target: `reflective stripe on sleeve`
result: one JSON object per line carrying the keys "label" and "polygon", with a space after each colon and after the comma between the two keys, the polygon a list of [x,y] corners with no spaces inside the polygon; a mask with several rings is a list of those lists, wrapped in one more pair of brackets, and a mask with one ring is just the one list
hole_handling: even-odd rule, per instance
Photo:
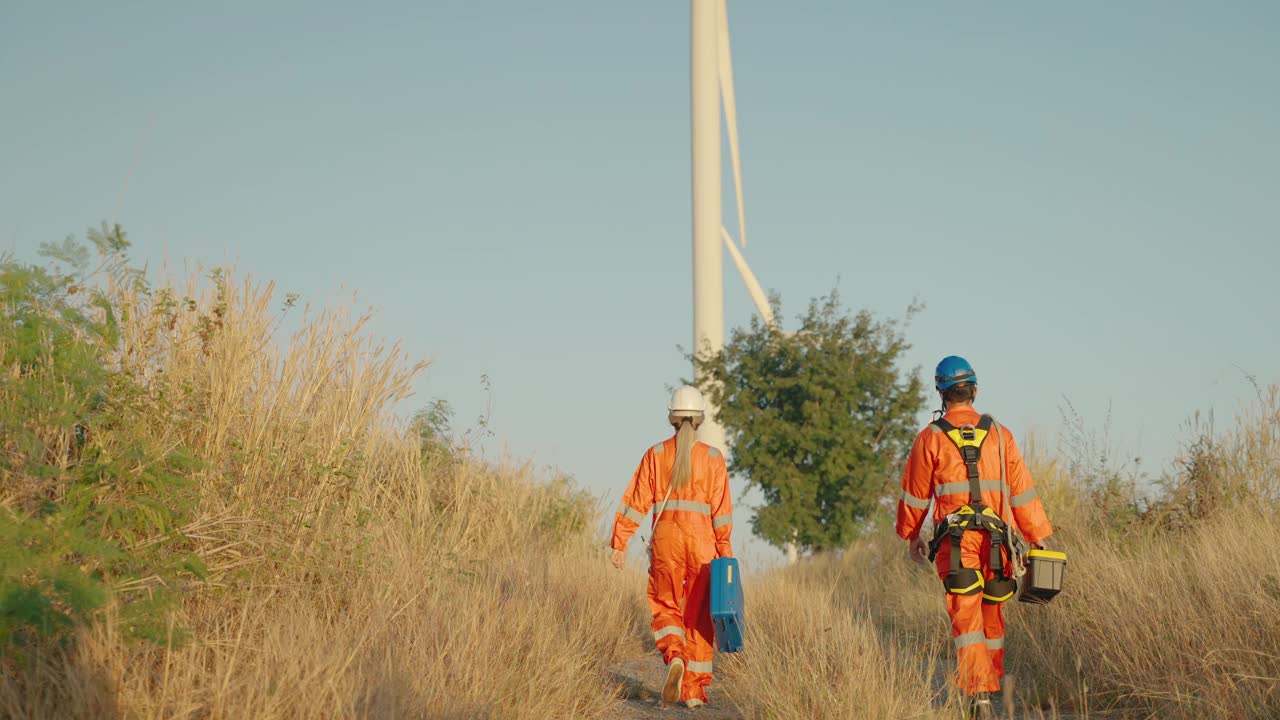
{"label": "reflective stripe on sleeve", "polygon": [[624,502],[620,502],[617,511],[617,513],[637,523],[640,523],[644,520],[645,514],[638,511],[628,505]]}
{"label": "reflective stripe on sleeve", "polygon": [[732,524],[733,520],[732,513],[722,515],[713,517],[713,528],[720,528]]}
{"label": "reflective stripe on sleeve", "polygon": [[696,661],[688,661],[686,664],[686,670],[690,672],[701,673],[713,673],[713,662],[709,661],[704,662]]}
{"label": "reflective stripe on sleeve", "polygon": [[685,637],[685,632],[683,628],[679,626],[668,626],[658,630],[653,633],[655,642],[656,641],[671,635],[677,635],[681,637]]}
{"label": "reflective stripe on sleeve", "polygon": [[[934,488],[935,495],[962,494],[968,494],[970,491],[969,482],[964,481],[962,482],[952,482],[939,484]],[[979,480],[979,487],[981,491],[992,491],[999,492],[1002,488],[1002,484],[1000,480]]]}
{"label": "reflective stripe on sleeve", "polygon": [[996,650],[1004,648],[1004,637],[999,638],[988,638],[985,642],[988,650]]}
{"label": "reflective stripe on sleeve", "polygon": [[1038,497],[1036,489],[1033,487],[1025,491],[1014,496],[1010,500],[1011,507],[1018,507],[1027,504]]}
{"label": "reflective stripe on sleeve", "polygon": [[921,499],[911,494],[904,490],[902,494],[902,499],[903,503],[910,507],[917,509],[927,510],[930,502],[928,499]]}
{"label": "reflective stripe on sleeve", "polygon": [[669,500],[664,507],[664,512],[674,510],[693,512],[711,516],[711,507],[709,504],[695,501],[685,500]]}
{"label": "reflective stripe on sleeve", "polygon": [[975,631],[960,635],[954,638],[954,643],[957,650],[968,646],[987,642],[983,631]]}

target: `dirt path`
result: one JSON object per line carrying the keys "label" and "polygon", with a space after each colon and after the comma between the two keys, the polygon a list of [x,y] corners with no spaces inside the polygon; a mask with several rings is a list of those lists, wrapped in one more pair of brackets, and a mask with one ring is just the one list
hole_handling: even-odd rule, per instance
{"label": "dirt path", "polygon": [[[718,690],[719,680],[709,688],[710,705],[692,711],[681,705],[664,704],[661,700],[661,690],[665,677],[665,667],[655,652],[627,660],[613,667],[606,674],[609,680],[618,684],[623,701],[609,718],[620,720],[656,720],[669,718],[695,720],[744,720],[745,716],[729,703],[728,698]],[[1070,712],[1057,712],[1032,708],[1021,708],[1013,714],[1005,707],[1010,698],[999,696],[996,700],[997,716],[1001,720],[1075,720],[1078,716]],[[944,682],[939,675],[938,682]]]}
{"label": "dirt path", "polygon": [[665,677],[665,667],[656,652],[628,660],[612,668],[608,673],[609,678],[622,686],[623,701],[614,717],[620,720],[647,720],[663,718],[688,718],[692,720],[742,720],[743,716],[728,704],[728,700],[722,693],[718,693],[715,682],[708,690],[710,705],[692,711],[681,705],[664,704],[661,700],[661,690]]}

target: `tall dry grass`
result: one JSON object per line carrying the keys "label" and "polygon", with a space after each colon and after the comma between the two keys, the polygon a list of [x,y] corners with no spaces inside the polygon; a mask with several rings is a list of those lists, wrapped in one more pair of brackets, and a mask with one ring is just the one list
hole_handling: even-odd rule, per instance
{"label": "tall dry grass", "polygon": [[[1272,388],[1225,433],[1194,436],[1154,499],[1135,494],[1127,478],[1104,472],[1086,476],[1067,458],[1035,461],[1032,471],[1056,529],[1054,543],[1070,555],[1064,593],[1048,606],[1006,605],[1008,697],[1003,709],[1022,717],[1157,717],[1175,719],[1280,717],[1280,540],[1276,518],[1280,493],[1280,390]],[[858,542],[839,555],[815,557],[761,580],[749,596],[749,651],[726,665],[734,699],[758,717],[922,717],[955,711],[955,698],[939,691],[955,667],[941,590],[932,569],[905,560],[905,545],[888,530]]]}
{"label": "tall dry grass", "polygon": [[[1227,433],[1195,435],[1179,458],[1179,471],[1166,478],[1164,490],[1155,500],[1136,499],[1133,520],[1104,527],[1086,502],[1063,503],[1066,513],[1050,508],[1061,546],[1070,554],[1067,590],[1054,604],[1014,615],[1011,631],[1010,665],[1035,685],[1032,696],[1063,695],[1086,686],[1089,705],[1095,709],[1145,713],[1168,718],[1280,718],[1280,539],[1276,519],[1280,494],[1280,390],[1274,387],[1243,411]],[[1051,466],[1041,472],[1055,496],[1070,492],[1074,483]]]}
{"label": "tall dry grass", "polygon": [[752,585],[748,605],[748,646],[744,652],[717,660],[726,678],[726,694],[747,717],[783,720],[917,718],[957,718],[958,698],[934,681],[942,649],[933,636],[883,632],[867,605],[840,596],[844,583],[828,581],[843,574],[840,567],[829,559],[808,565],[773,573]]}
{"label": "tall dry grass", "polygon": [[[530,468],[487,465],[397,422],[391,412],[423,369],[396,348],[369,340],[368,315],[305,311],[286,342],[273,287],[215,273],[210,281],[119,293],[121,345],[113,362],[142,388],[130,401],[155,445],[194,454],[200,501],[180,540],[202,558],[209,572],[188,587],[170,621],[170,642],[152,645],[131,638],[117,603],[68,643],[36,645],[0,662],[0,718],[608,718],[618,711],[616,693],[603,671],[619,658],[651,650],[636,577],[614,574],[592,542],[594,501],[562,485],[542,483]],[[1230,432],[1196,437],[1155,502],[1128,496],[1116,478],[1084,476],[1070,462],[1039,462],[1034,472],[1070,562],[1066,592],[1048,607],[1010,606],[1009,661],[1019,710],[1036,717],[1062,707],[1077,717],[1280,718],[1280,550],[1274,515],[1280,496],[1280,391],[1273,389]],[[908,563],[900,540],[880,533],[845,550],[762,578],[750,587],[748,652],[719,659],[722,688],[750,718],[948,717],[958,702],[945,682],[953,657],[941,594],[931,569]],[[115,588],[122,598],[155,591],[158,577]]]}
{"label": "tall dry grass", "polygon": [[34,648],[0,677],[0,716],[14,718],[527,718],[608,716],[618,700],[603,671],[612,660],[637,650],[647,624],[631,580],[608,569],[590,534],[596,510],[589,497],[540,481],[529,467],[494,467],[439,444],[424,445],[417,431],[396,421],[390,412],[425,366],[409,362],[398,348],[369,340],[367,315],[307,311],[287,344],[277,337],[281,321],[272,287],[216,272],[208,282],[119,294],[122,342],[115,362],[141,384],[150,433],[169,447],[188,448],[200,461],[197,517],[182,533],[209,567],[205,580],[189,590],[172,619],[172,642],[167,648],[128,640],[113,612],[81,630],[74,643]]}

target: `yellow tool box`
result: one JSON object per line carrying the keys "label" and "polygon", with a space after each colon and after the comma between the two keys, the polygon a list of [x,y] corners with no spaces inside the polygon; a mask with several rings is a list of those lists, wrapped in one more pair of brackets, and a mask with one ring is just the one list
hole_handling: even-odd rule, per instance
{"label": "yellow tool box", "polygon": [[1047,603],[1061,591],[1067,562],[1066,554],[1062,552],[1034,549],[1026,555],[1026,573],[1022,580],[1018,598],[1021,602],[1040,603]]}

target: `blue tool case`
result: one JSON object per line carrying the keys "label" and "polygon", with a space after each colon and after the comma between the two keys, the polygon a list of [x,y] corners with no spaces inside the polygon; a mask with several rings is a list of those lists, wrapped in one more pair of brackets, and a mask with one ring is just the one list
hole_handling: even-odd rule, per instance
{"label": "blue tool case", "polygon": [[737,558],[717,558],[710,563],[711,582],[710,597],[710,609],[715,631],[717,649],[722,652],[737,652],[742,650],[744,625],[742,584]]}

